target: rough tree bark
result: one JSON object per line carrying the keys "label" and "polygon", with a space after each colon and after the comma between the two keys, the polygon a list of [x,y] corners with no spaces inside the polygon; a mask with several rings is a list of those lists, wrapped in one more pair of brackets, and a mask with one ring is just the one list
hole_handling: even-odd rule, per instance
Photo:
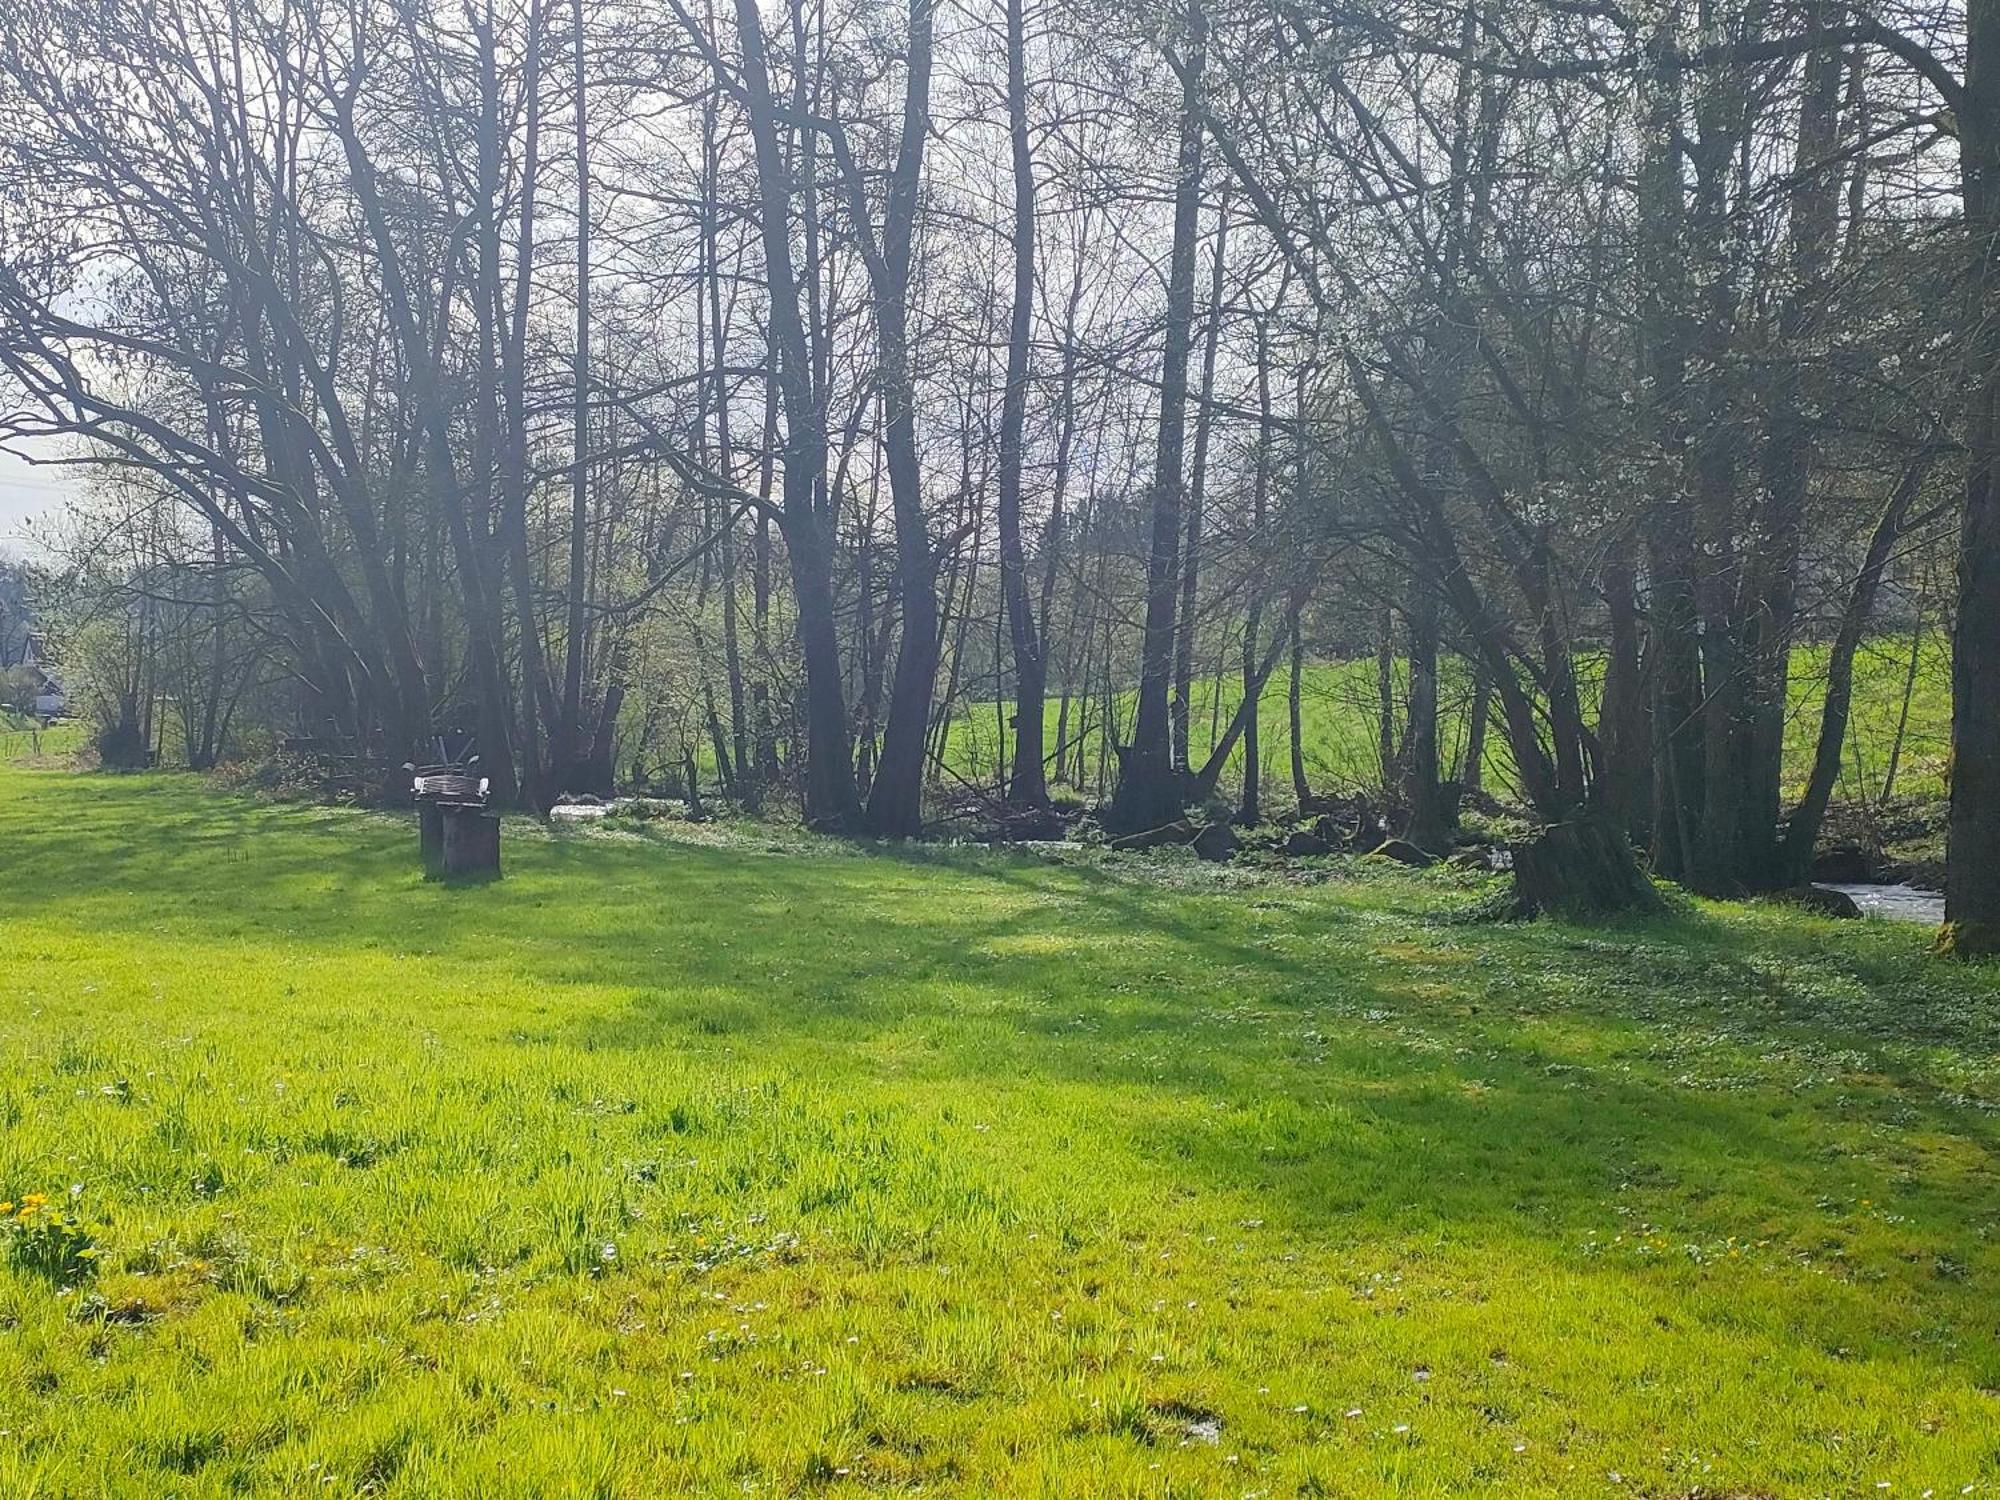
{"label": "rough tree bark", "polygon": [[1194,655],[1198,631],[1200,574],[1209,453],[1214,429],[1214,393],[1222,323],[1229,208],[1226,190],[1218,207],[1195,426],[1192,465],[1185,503],[1185,537],[1180,560],[1181,578],[1173,695],[1171,704],[1174,765],[1184,772],[1192,768],[1190,744]]}
{"label": "rough tree bark", "polygon": [[851,213],[873,288],[886,459],[896,542],[896,579],[902,614],[901,632],[880,753],[865,812],[865,827],[876,835],[911,837],[922,832],[922,797],[927,760],[926,746],[940,653],[936,552],[929,536],[917,448],[915,380],[910,361],[908,320],[911,252],[928,130],[933,21],[933,0],[909,0],[906,86],[900,143],[888,185],[879,239],[872,227],[859,169],[847,156],[842,134],[832,136],[848,190]]}
{"label": "rough tree bark", "polygon": [[[827,438],[801,306],[790,233],[791,171],[782,147],[779,110],[773,95],[757,0],[735,0],[735,19],[743,58],[739,76],[757,168],[759,222],[768,294],[768,322],[783,420],[781,497],[774,518],[784,538],[797,607],[797,630],[806,669],[806,737],[803,800],[807,822],[828,832],[852,830],[859,819],[841,665],[832,575],[834,538],[816,503],[827,454]],[[711,60],[720,77],[731,71],[717,58]],[[683,15],[689,31],[699,30]]]}
{"label": "rough tree bark", "polygon": [[1046,687],[1046,601],[1039,615],[1031,606],[1022,533],[1022,471],[1036,259],[1034,170],[1028,131],[1024,0],[1006,0],[1007,106],[1014,199],[1012,234],[1013,281],[998,459],[998,518],[1002,589],[1014,670],[1014,764],[1005,789],[1008,803],[1027,810],[1048,806],[1044,735]]}
{"label": "rough tree bark", "polygon": [[[1237,821],[1249,827],[1262,821],[1261,714],[1262,683],[1257,678],[1257,654],[1264,599],[1262,587],[1253,585],[1245,617],[1241,657],[1241,679],[1247,705],[1243,736],[1245,762]],[[1270,368],[1270,345],[1267,320],[1260,314],[1256,324],[1256,385],[1258,400],[1258,433],[1252,495],[1252,524],[1256,544],[1263,544],[1267,523],[1274,434]]]}
{"label": "rough tree bark", "polygon": [[1151,533],[1137,713],[1130,743],[1122,748],[1117,786],[1103,819],[1114,832],[1133,832],[1162,825],[1181,815],[1186,788],[1173,764],[1169,696],[1173,672],[1184,483],[1183,469],[1204,132],[1200,91],[1205,47],[1205,17],[1197,0],[1187,6],[1174,221],[1167,290],[1165,342],[1151,506]]}
{"label": "rough tree bark", "polygon": [[584,737],[582,696],[587,625],[588,552],[591,217],[586,49],[583,0],[575,0],[572,21],[576,196],[576,307],[573,362],[571,492],[565,625],[565,653],[560,715],[551,739],[554,777],[561,790],[593,791],[583,767],[588,751]]}
{"label": "rough tree bark", "polygon": [[1957,566],[1958,602],[1953,638],[1953,705],[1946,922],[1940,937],[1941,950],[1962,958],[2000,954],[2000,0],[1969,0],[1966,10],[1967,66],[1958,121],[1968,248],[1965,315],[1966,487]]}

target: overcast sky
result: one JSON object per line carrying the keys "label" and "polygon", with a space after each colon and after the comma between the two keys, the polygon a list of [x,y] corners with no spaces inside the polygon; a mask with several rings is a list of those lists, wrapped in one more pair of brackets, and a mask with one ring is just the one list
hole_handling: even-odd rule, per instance
{"label": "overcast sky", "polygon": [[0,551],[28,557],[40,552],[30,525],[55,514],[77,482],[71,473],[46,466],[37,467],[12,454],[0,450]]}

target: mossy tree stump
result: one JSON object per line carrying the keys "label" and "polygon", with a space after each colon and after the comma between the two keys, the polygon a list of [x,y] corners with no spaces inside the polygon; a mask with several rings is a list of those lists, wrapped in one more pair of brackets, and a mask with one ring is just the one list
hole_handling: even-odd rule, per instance
{"label": "mossy tree stump", "polygon": [[1550,825],[1513,849],[1514,905],[1520,916],[1549,915],[1588,918],[1630,913],[1647,914],[1664,910],[1664,902],[1625,833],[1607,818],[1586,814],[1571,821]]}

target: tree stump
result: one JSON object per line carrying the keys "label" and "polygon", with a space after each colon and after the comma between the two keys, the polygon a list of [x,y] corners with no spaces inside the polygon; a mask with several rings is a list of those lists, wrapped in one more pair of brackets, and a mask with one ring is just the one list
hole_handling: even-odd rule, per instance
{"label": "tree stump", "polygon": [[1234,831],[1227,823],[1218,822],[1205,825],[1197,833],[1192,841],[1192,845],[1198,857],[1208,862],[1226,862],[1233,858],[1241,845]]}
{"label": "tree stump", "polygon": [[1627,913],[1657,913],[1665,904],[1625,834],[1608,819],[1586,815],[1569,822],[1551,825],[1513,849],[1514,907],[1523,916],[1545,914],[1585,918]]}
{"label": "tree stump", "polygon": [[480,808],[447,806],[443,809],[443,875],[448,879],[472,881],[499,879],[500,873],[500,816]]}

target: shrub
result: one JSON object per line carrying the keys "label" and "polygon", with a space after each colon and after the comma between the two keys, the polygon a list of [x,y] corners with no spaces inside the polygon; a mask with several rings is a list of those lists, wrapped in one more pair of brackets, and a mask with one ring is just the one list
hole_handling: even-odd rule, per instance
{"label": "shrub", "polygon": [[106,768],[128,770],[145,768],[149,760],[149,747],[135,720],[128,716],[122,716],[102,728],[95,739],[95,746],[100,764]]}

